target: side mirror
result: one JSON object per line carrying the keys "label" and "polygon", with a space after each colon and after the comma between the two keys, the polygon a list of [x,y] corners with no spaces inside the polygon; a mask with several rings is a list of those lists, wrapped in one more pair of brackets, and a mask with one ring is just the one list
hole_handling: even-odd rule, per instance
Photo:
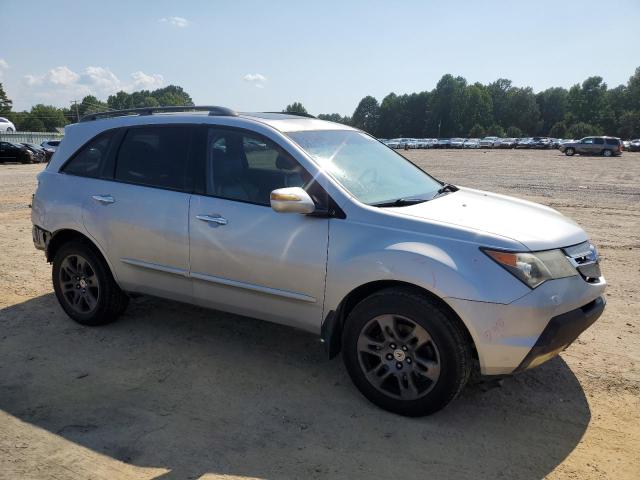
{"label": "side mirror", "polygon": [[280,213],[290,213],[309,214],[314,212],[316,208],[314,202],[305,190],[299,187],[290,187],[273,190],[270,195],[270,203],[273,210]]}

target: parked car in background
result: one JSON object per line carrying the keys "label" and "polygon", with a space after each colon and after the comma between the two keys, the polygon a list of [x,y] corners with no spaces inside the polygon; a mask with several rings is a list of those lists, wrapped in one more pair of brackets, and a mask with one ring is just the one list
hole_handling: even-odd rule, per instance
{"label": "parked car in background", "polygon": [[53,155],[57,149],[60,144],[60,140],[48,140],[42,142],[41,145],[46,151],[50,153],[50,155]]}
{"label": "parked car in background", "polygon": [[0,141],[0,162],[4,163],[9,162],[32,163],[37,161],[36,155],[29,149],[23,145],[16,143],[4,141]]}
{"label": "parked car in background", "polygon": [[[456,399],[472,376],[511,374],[533,368],[556,356],[599,318],[605,307],[606,282],[601,273],[597,251],[584,230],[557,210],[528,201],[440,182],[395,152],[354,128],[313,118],[271,113],[240,114],[222,107],[201,107],[203,114],[189,112],[154,114],[147,109],[102,114],[118,118],[100,118],[97,114],[67,127],[65,140],[47,168],[40,172],[31,210],[33,242],[51,264],[54,294],[66,314],[81,325],[96,326],[112,322],[124,313],[131,295],[147,294],[257,318],[303,329],[323,339],[331,358],[341,353],[347,372],[364,396],[378,406],[401,415],[416,416],[433,413]],[[245,149],[249,139],[266,146],[258,155]],[[295,363],[297,354],[284,346],[280,355]],[[127,339],[125,328],[108,332]]]}
{"label": "parked car in background", "polygon": [[479,148],[479,142],[480,140],[476,138],[469,138],[471,139],[466,139],[463,144],[463,148],[468,149],[475,149]]}
{"label": "parked car in background", "polygon": [[514,148],[519,149],[527,149],[532,147],[532,139],[530,138],[518,138],[515,143]]}
{"label": "parked car in background", "polygon": [[444,139],[438,139],[436,145],[435,143],[434,148],[444,149],[449,148],[451,148],[451,143],[450,139],[446,139],[442,138]]}
{"label": "parked car in background", "polygon": [[636,152],[640,151],[640,139],[635,139],[631,140],[629,145],[628,150],[632,152]]}
{"label": "parked car in background", "polygon": [[0,132],[4,132],[9,133],[16,132],[16,128],[15,126],[11,121],[4,117],[0,117]]}
{"label": "parked car in background", "polygon": [[24,146],[30,150],[34,154],[35,158],[38,163],[46,162],[48,160],[46,152],[41,146],[32,143],[24,142],[19,143]]}
{"label": "parked car in background", "polygon": [[383,142],[384,143],[389,147],[395,149],[399,148],[399,139],[390,139]]}
{"label": "parked car in background", "polygon": [[507,149],[514,148],[516,143],[516,139],[514,138],[505,138],[503,139],[499,139],[494,145],[498,148],[503,149]]}
{"label": "parked car in background", "polygon": [[531,148],[545,149],[550,148],[551,148],[552,144],[550,139],[546,137],[533,137],[531,140]]}
{"label": "parked car in background", "polygon": [[499,140],[499,137],[492,136],[488,136],[480,140],[479,144],[480,148],[493,148],[495,143]]}
{"label": "parked car in background", "polygon": [[453,148],[459,149],[463,148],[464,140],[466,139],[460,138],[451,138],[450,141],[450,147]]}
{"label": "parked car in background", "polygon": [[621,140],[616,137],[594,136],[592,137],[586,137],[576,142],[565,143],[560,146],[560,151],[569,157],[577,153],[583,155],[602,155],[606,157],[621,155],[623,148]]}

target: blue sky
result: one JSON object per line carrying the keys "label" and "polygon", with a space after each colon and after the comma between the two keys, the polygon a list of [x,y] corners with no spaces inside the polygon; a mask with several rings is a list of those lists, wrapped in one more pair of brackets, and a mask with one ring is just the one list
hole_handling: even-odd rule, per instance
{"label": "blue sky", "polygon": [[154,1],[0,0],[2,39],[0,46],[0,79],[17,110],[39,103],[67,106],[70,101],[90,93],[104,99],[119,89],[130,90],[178,84],[187,90],[197,104],[219,104],[242,110],[279,110],[292,101],[301,101],[311,113],[351,114],[361,97],[371,94],[380,100],[387,94],[431,90],[445,72],[463,76],[470,82],[489,82],[501,77],[511,79],[517,86],[531,86],[537,91],[552,86],[568,87],[592,75],[601,75],[611,87],[626,82],[640,62],[640,1],[448,1],[259,1]]}

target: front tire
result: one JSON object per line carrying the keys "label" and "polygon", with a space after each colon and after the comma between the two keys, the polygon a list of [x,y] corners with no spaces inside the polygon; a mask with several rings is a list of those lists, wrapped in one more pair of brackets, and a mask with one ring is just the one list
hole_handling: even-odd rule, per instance
{"label": "front tire", "polygon": [[471,347],[458,320],[427,296],[405,289],[393,288],[383,290],[364,299],[349,314],[344,327],[342,349],[345,366],[355,385],[366,398],[383,409],[405,416],[422,416],[432,414],[452,402],[462,390],[470,377],[472,365]]}
{"label": "front tire", "polygon": [[565,155],[568,156],[573,156],[575,154],[575,150],[572,148],[567,148],[565,151]]}
{"label": "front tire", "polygon": [[55,294],[60,304],[69,317],[81,324],[92,326],[103,325],[113,321],[124,312],[128,304],[128,297],[118,286],[114,280],[107,264],[93,248],[85,243],[74,241],[62,246],[55,255],[53,263],[52,277]]}

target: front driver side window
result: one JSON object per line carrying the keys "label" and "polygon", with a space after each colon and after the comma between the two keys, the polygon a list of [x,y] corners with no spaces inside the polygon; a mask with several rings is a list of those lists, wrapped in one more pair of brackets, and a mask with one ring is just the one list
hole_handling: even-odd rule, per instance
{"label": "front driver side window", "polygon": [[300,164],[279,146],[260,135],[231,130],[213,128],[208,130],[206,172],[206,194],[217,197],[268,206],[271,191],[285,187],[304,187],[310,182],[311,177]]}

